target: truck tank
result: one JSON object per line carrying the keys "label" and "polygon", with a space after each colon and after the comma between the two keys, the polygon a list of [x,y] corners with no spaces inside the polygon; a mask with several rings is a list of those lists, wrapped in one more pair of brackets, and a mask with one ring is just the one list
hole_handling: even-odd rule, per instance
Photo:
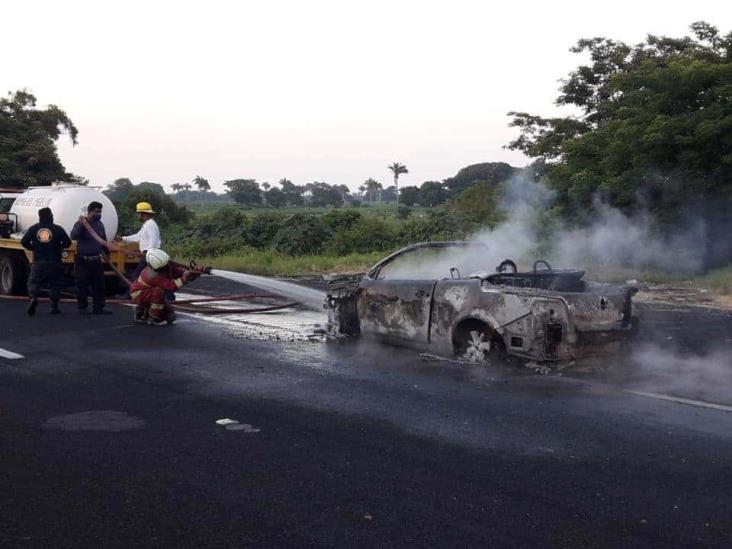
{"label": "truck tank", "polygon": [[116,210],[112,202],[98,188],[67,184],[55,184],[50,186],[32,187],[17,196],[10,210],[10,214],[17,216],[17,233],[23,233],[29,227],[38,222],[38,210],[47,206],[52,210],[54,217],[54,222],[64,228],[69,233],[80,215],[85,215],[88,204],[95,200],[103,205],[102,218],[108,240],[112,239],[117,232],[118,224],[118,218]]}

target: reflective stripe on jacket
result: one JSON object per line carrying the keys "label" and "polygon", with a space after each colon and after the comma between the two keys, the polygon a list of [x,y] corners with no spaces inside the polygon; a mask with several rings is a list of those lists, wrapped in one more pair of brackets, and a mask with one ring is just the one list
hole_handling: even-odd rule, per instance
{"label": "reflective stripe on jacket", "polygon": [[185,270],[177,265],[169,265],[158,271],[153,270],[150,266],[146,266],[143,270],[138,279],[133,282],[130,288],[130,293],[141,290],[153,287],[159,287],[167,290],[174,291],[180,289],[184,284],[182,277]]}

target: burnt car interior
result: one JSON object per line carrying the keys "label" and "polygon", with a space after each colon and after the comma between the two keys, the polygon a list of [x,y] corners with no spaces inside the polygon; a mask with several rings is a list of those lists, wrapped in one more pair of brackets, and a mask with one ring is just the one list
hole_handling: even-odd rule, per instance
{"label": "burnt car interior", "polygon": [[506,259],[499,264],[493,273],[485,271],[484,246],[465,242],[439,242],[421,244],[408,247],[386,258],[369,272],[368,276],[373,280],[444,279],[448,278],[454,280],[478,278],[491,285],[538,289],[562,292],[587,292],[587,284],[583,281],[584,271],[571,269],[553,269],[546,260],[536,260],[531,271],[519,272],[516,263],[510,259]]}
{"label": "burnt car interior", "polygon": [[587,284],[582,280],[585,271],[568,269],[554,270],[546,260],[538,260],[534,262],[532,271],[526,272],[518,272],[516,262],[506,258],[496,269],[497,272],[483,279],[491,284],[527,288],[533,288],[563,292],[584,292]]}

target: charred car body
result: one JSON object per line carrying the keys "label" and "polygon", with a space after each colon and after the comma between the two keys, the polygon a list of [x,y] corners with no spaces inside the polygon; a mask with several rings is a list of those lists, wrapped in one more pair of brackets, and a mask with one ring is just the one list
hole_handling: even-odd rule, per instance
{"label": "charred car body", "polygon": [[530,272],[519,272],[513,260],[504,260],[493,273],[479,270],[486,260],[485,247],[468,242],[438,242],[409,246],[385,258],[359,280],[336,279],[331,282],[328,303],[331,327],[339,333],[369,335],[393,343],[413,346],[441,354],[453,353],[473,359],[510,355],[540,362],[566,361],[619,350],[637,324],[633,314],[632,295],[637,291],[633,286],[587,282],[583,280],[584,272],[575,270],[553,270],[546,261],[537,261]]}

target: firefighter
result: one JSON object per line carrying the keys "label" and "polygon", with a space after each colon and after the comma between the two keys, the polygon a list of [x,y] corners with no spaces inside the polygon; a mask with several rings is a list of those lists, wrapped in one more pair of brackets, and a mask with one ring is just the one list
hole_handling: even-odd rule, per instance
{"label": "firefighter", "polygon": [[50,314],[60,314],[59,303],[61,289],[63,281],[62,250],[71,246],[71,240],[64,229],[60,226],[53,223],[54,219],[51,209],[46,207],[38,210],[39,223],[29,227],[21,241],[23,247],[33,252],[33,261],[28,285],[30,297],[27,312],[31,316],[35,315],[41,286],[49,285],[51,308]]}
{"label": "firefighter", "polygon": [[146,266],[140,275],[133,283],[130,288],[130,296],[137,306],[135,312],[135,321],[143,322],[147,312],[147,322],[151,325],[162,325],[174,323],[175,319],[174,311],[165,297],[166,291],[174,292],[199,276],[198,272],[185,269],[179,265],[170,262],[169,254],[160,249],[152,249],[147,251],[146,258]]}
{"label": "firefighter", "polygon": [[148,250],[157,249],[161,248],[161,237],[159,228],[154,218],[155,212],[149,202],[140,202],[136,204],[136,212],[142,224],[138,232],[134,234],[126,236],[116,236],[115,241],[133,242],[137,242],[140,250],[143,254],[138,265],[129,277],[133,280],[137,278],[146,266],[146,254]]}

